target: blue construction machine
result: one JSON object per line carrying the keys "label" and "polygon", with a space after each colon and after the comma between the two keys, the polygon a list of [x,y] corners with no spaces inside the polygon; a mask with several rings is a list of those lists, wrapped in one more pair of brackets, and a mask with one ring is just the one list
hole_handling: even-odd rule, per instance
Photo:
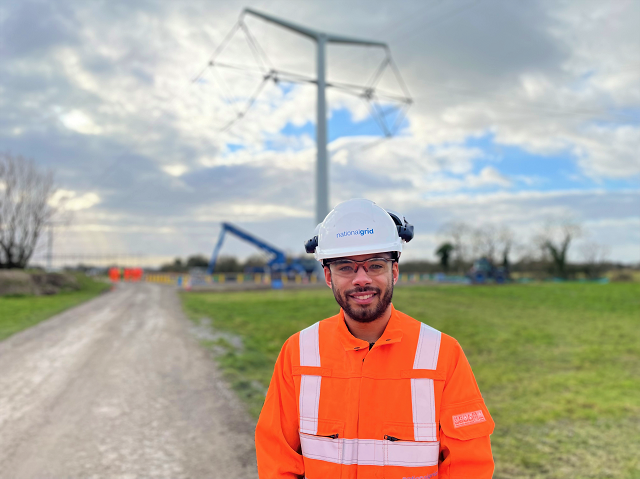
{"label": "blue construction machine", "polygon": [[483,257],[475,261],[466,276],[470,280],[472,284],[485,284],[491,282],[498,284],[503,284],[509,281],[510,279],[509,273],[507,269],[503,267],[496,267],[490,259]]}
{"label": "blue construction machine", "polygon": [[311,274],[315,271],[315,260],[295,260],[288,262],[284,252],[247,232],[229,223],[224,222],[217,242],[207,269],[207,273],[211,275],[214,272],[219,253],[222,247],[226,234],[230,233],[252,244],[258,248],[264,251],[271,256],[267,263],[267,269],[266,273],[270,273],[272,277],[272,285],[277,288],[282,286],[282,282],[281,278],[283,274],[290,278],[299,275],[305,276]]}

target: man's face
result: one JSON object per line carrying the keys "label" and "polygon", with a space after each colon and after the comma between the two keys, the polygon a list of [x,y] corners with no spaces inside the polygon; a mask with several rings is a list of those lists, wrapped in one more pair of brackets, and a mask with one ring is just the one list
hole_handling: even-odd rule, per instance
{"label": "man's face", "polygon": [[[336,300],[348,316],[356,321],[365,323],[374,321],[384,314],[391,303],[394,285],[398,278],[398,265],[396,261],[388,264],[388,271],[379,275],[371,275],[364,271],[364,267],[359,266],[355,275],[351,278],[345,278],[335,273],[335,265],[324,268],[326,284],[332,288]],[[377,253],[339,258],[345,260],[363,261],[372,258],[391,258],[390,253]],[[330,269],[334,267],[334,272]]]}

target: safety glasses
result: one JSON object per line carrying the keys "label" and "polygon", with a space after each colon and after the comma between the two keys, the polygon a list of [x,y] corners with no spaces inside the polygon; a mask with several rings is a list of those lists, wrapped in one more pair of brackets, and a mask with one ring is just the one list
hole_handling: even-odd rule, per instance
{"label": "safety glasses", "polygon": [[394,259],[381,258],[371,258],[363,261],[345,260],[339,260],[333,261],[328,264],[332,274],[345,278],[352,278],[356,276],[359,267],[363,267],[364,271],[371,277],[380,275],[389,272],[394,261]]}

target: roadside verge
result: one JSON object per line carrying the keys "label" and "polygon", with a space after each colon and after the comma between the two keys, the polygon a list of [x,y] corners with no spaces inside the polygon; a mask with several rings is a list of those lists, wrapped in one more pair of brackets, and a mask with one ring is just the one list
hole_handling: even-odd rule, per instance
{"label": "roadside verge", "polygon": [[95,280],[83,275],[77,275],[77,290],[69,291],[62,291],[56,294],[40,296],[34,295],[20,295],[0,296],[0,341],[18,332],[28,328],[61,312],[93,298],[110,288],[109,284]]}

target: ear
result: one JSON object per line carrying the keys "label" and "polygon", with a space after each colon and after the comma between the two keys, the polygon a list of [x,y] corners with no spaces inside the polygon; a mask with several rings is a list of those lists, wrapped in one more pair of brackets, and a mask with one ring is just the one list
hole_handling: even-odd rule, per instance
{"label": "ear", "polygon": [[324,266],[323,268],[325,277],[325,281],[328,287],[331,288],[332,288],[331,276],[330,268],[328,266]]}
{"label": "ear", "polygon": [[397,282],[399,278],[399,265],[397,261],[393,263],[392,268],[393,284],[395,285]]}

